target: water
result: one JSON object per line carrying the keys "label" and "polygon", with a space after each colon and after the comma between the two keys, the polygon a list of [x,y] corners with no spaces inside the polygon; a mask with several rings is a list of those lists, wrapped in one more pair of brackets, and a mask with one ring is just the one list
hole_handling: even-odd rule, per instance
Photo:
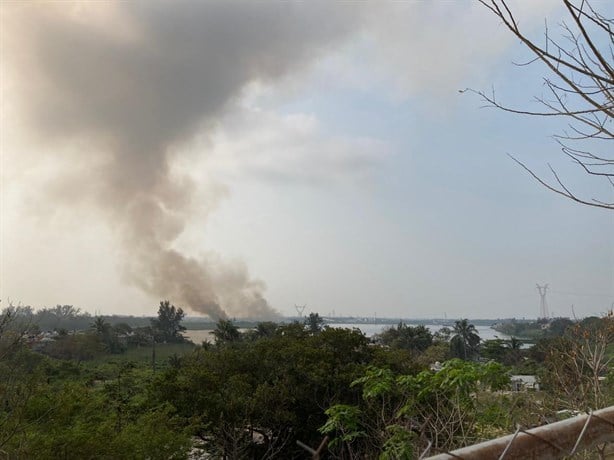
{"label": "water", "polygon": [[[357,328],[363,332],[367,337],[371,337],[382,332],[386,329],[395,326],[391,324],[375,324],[353,323],[335,323],[329,325],[330,327],[341,328]],[[182,334],[187,338],[196,344],[202,343],[203,341],[214,342],[213,330],[187,330]],[[482,340],[491,340],[496,338],[505,339],[511,339],[506,335],[496,331],[488,326],[475,326],[478,334]],[[443,326],[439,325],[428,325],[425,325],[433,334]],[[411,326],[416,326],[416,324],[407,324]]]}
{"label": "water", "polygon": [[214,342],[213,330],[187,330],[182,333],[182,335],[195,344],[200,344],[205,341],[212,343]]}

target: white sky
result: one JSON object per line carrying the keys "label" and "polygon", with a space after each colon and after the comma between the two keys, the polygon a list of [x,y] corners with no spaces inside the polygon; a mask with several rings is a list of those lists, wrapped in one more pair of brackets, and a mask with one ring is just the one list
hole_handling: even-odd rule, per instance
{"label": "white sky", "polygon": [[[614,213],[577,205],[542,189],[505,155],[512,152],[540,173],[550,161],[576,188],[590,195],[604,191],[564,161],[551,136],[565,128],[565,121],[528,119],[483,108],[479,97],[457,90],[495,88],[500,98],[517,106],[531,107],[532,96],[541,94],[541,67],[514,67],[528,55],[485,8],[474,2],[374,3],[355,5],[250,3],[150,2],[29,4],[2,2],[2,86],[0,299],[40,307],[68,303],[93,313],[154,314],[165,290],[128,272],[157,261],[125,247],[125,220],[135,219],[122,197],[152,196],[166,206],[162,243],[188,257],[200,260],[211,274],[216,297],[231,316],[242,310],[236,305],[266,284],[263,293],[271,306],[284,315],[293,315],[295,303],[322,314],[404,317],[535,317],[540,303],[535,284],[549,283],[548,303],[555,316],[586,315],[604,313],[614,301]],[[552,29],[563,13],[554,1],[514,2],[523,26],[538,38],[546,16]],[[138,221],[143,240],[151,228]],[[169,182],[150,186],[161,173]],[[170,299],[183,307],[182,298]]]}

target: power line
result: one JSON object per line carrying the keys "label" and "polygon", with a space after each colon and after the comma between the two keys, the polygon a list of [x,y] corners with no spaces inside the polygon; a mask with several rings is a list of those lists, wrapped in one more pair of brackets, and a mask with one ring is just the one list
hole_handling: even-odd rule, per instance
{"label": "power line", "polygon": [[570,292],[566,291],[550,290],[550,292],[554,294],[569,295],[576,296],[593,297],[597,297],[610,298],[614,297],[614,294],[602,294],[588,293]]}

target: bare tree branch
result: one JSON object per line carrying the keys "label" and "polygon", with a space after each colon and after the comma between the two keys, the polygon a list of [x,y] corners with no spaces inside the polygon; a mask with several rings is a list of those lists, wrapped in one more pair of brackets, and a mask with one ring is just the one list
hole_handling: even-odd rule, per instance
{"label": "bare tree branch", "polygon": [[[589,201],[579,198],[567,189],[565,188],[561,190],[553,186],[542,179],[523,163],[509,153],[508,156],[526,171],[537,181],[542,185],[551,191],[552,191],[563,196],[581,204],[608,209],[614,209],[614,203],[602,203],[594,199]],[[561,184],[560,180],[550,165],[548,165],[553,173],[554,173],[558,183]]]}
{"label": "bare tree branch", "polygon": [[[544,76],[544,84],[548,95],[534,98],[546,110],[532,110],[508,106],[496,99],[494,88],[490,97],[483,91],[467,89],[460,92],[470,91],[480,96],[487,103],[485,107],[492,107],[514,114],[542,117],[567,117],[571,119],[570,132],[554,135],[555,140],[561,145],[563,155],[572,160],[582,173],[596,180],[603,180],[614,188],[614,151],[611,144],[603,143],[614,139],[614,19],[605,16],[592,7],[588,1],[561,0],[571,21],[560,23],[561,32],[560,39],[554,37],[545,22],[545,45],[539,45],[520,28],[518,21],[506,0],[478,0],[483,5],[502,21],[505,26],[534,56],[517,66],[525,66],[540,62],[545,65],[549,75]],[[614,210],[614,192],[609,199],[583,197],[575,193],[552,166],[548,163],[553,179],[549,181],[541,177],[514,156],[508,155],[544,187],[575,202],[590,206]],[[573,147],[567,142],[591,143],[590,149]]]}

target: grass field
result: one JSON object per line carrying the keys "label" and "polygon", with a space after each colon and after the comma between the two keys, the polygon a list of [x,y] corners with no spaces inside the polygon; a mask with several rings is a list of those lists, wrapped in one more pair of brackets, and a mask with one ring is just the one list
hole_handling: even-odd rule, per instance
{"label": "grass field", "polygon": [[[142,346],[140,347],[130,348],[125,352],[121,354],[105,354],[100,356],[93,360],[81,363],[85,369],[94,370],[103,370],[103,374],[106,368],[113,369],[118,365],[130,363],[139,368],[146,369],[144,368],[152,369],[152,346]],[[162,344],[158,343],[155,350],[156,360],[156,370],[163,370],[169,366],[169,358],[176,356],[180,357],[194,350],[196,345],[189,343],[178,343]]]}
{"label": "grass field", "polygon": [[[156,344],[156,360],[165,361],[171,356],[176,355],[180,356],[193,350],[196,346],[191,343],[176,343],[160,344]],[[125,360],[139,362],[151,362],[152,356],[152,346],[140,346],[142,347],[128,349],[122,356]]]}

